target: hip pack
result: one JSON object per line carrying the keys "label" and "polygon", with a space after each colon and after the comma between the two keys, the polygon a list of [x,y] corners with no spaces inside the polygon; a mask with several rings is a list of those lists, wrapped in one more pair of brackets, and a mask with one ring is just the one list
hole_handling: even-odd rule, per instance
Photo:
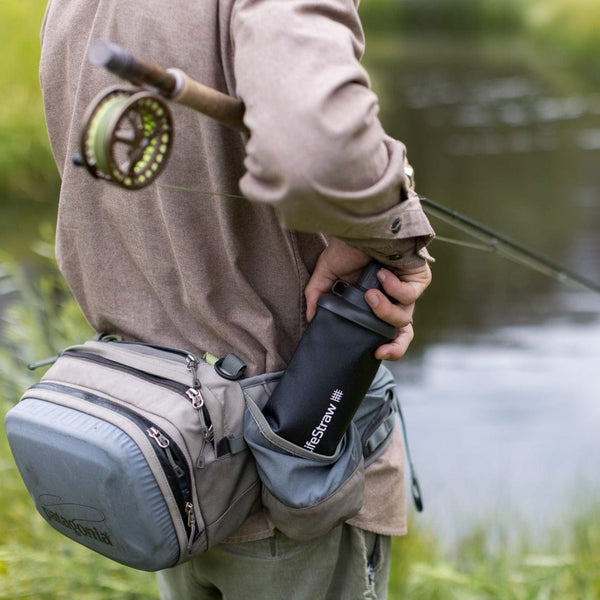
{"label": "hip pack", "polygon": [[235,381],[218,362],[215,367],[189,352],[102,337],[64,350],[38,383],[27,390],[6,416],[6,432],[14,459],[38,511],[51,526],[68,537],[109,558],[136,569],[155,571],[181,563],[225,540],[254,512],[263,506],[276,527],[294,538],[316,537],[357,512],[362,504],[364,465],[385,449],[394,425],[393,379],[384,373],[376,380],[371,398],[359,412],[335,455],[323,457],[291,445],[270,432],[260,412],[280,378],[280,372]]}

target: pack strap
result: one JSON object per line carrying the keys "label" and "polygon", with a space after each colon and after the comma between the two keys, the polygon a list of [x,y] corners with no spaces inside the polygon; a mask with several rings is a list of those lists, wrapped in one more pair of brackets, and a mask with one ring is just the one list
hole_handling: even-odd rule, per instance
{"label": "pack strap", "polygon": [[363,455],[366,461],[372,454],[376,452],[389,436],[393,430],[395,425],[395,413],[392,411],[363,442]]}
{"label": "pack strap", "polygon": [[214,365],[214,367],[218,374],[229,380],[239,380],[243,375],[246,368],[246,365],[243,360],[233,353],[229,353],[224,357],[218,360]]}
{"label": "pack strap", "polygon": [[423,512],[423,500],[421,490],[412,459],[407,434],[407,430],[398,395],[395,390],[391,389],[386,393],[386,399],[382,406],[378,416],[375,427],[367,430],[363,436],[362,442],[363,446],[363,455],[367,464],[369,457],[373,461],[376,457],[376,453],[382,451],[383,445],[392,433],[396,423],[396,415],[398,415],[402,430],[404,440],[405,452],[411,480],[411,493],[416,510],[419,512]]}
{"label": "pack strap", "polygon": [[394,404],[399,416],[403,434],[405,445],[407,463],[408,463],[411,480],[411,493],[415,507],[418,512],[423,512],[424,507],[422,494],[419,482],[416,473],[412,459],[409,445],[405,421],[398,396],[395,393],[395,400]]}

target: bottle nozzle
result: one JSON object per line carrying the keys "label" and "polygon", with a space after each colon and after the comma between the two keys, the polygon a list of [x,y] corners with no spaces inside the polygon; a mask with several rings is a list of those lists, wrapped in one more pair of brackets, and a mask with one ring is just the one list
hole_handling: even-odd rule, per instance
{"label": "bottle nozzle", "polygon": [[371,261],[363,271],[357,283],[358,287],[365,291],[369,289],[383,289],[377,277],[377,273],[382,267],[382,265],[376,261]]}

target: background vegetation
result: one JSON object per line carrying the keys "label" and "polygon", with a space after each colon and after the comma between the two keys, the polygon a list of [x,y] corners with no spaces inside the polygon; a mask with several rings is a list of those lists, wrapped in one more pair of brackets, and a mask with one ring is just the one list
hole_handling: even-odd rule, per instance
{"label": "background vegetation", "polygon": [[[445,549],[433,533],[414,526],[409,537],[395,540],[390,598],[441,600],[499,599],[514,600],[583,600],[600,598],[600,519],[596,507],[591,507],[586,514],[549,525],[544,544],[533,543],[525,531],[519,540],[506,540],[484,527],[471,532],[451,550]],[[38,516],[14,466],[3,429],[0,433],[0,600],[21,598],[47,600],[75,597],[89,599],[149,599],[157,597],[153,576],[117,565],[80,547],[57,534]],[[37,74],[39,50],[38,33],[45,4],[44,0],[1,0],[0,5],[0,34],[6,49],[0,67],[2,98],[0,105],[0,195],[2,199],[0,229],[4,247],[9,224],[17,221],[6,214],[33,209],[49,217],[54,213],[58,178],[47,144]],[[590,0],[363,0],[361,8],[368,36],[395,32],[407,36],[435,34],[471,36],[527,35],[582,68],[587,68],[587,58],[600,49],[600,2]],[[52,260],[52,228],[50,217],[35,236],[36,247],[45,274],[34,276],[7,254],[0,256],[0,299],[11,306],[2,313],[0,356],[0,420],[26,386],[39,376],[23,368],[28,360],[52,355],[61,347],[88,337],[90,332],[59,275]]]}
{"label": "background vegetation", "polygon": [[0,194],[13,198],[26,197],[47,198],[54,188],[48,189],[48,182],[56,183],[56,170],[49,152],[39,89],[37,66],[39,55],[39,31],[44,5],[40,0],[3,0],[0,4],[0,37],[4,43],[5,50],[0,66],[0,77],[2,96],[0,104]]}

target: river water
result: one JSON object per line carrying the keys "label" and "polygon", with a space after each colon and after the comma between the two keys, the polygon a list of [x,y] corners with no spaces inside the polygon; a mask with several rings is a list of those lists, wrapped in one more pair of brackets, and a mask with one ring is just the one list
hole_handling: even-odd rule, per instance
{"label": "river water", "polygon": [[[441,532],[449,542],[477,525],[530,531],[534,537],[587,509],[600,495],[600,384],[600,295],[572,288],[490,254],[434,241],[430,249],[436,260],[432,285],[420,303],[415,318],[416,339],[406,359],[391,367],[398,377],[414,462],[422,484],[426,510],[416,521]],[[375,85],[381,88],[383,118],[389,130],[407,144],[409,158],[416,170],[418,192],[487,225],[595,281],[600,283],[600,93],[582,77],[550,60],[535,63],[485,47],[448,47],[443,52],[427,52],[423,43],[415,48],[399,45],[395,60],[375,60]],[[464,235],[431,219],[440,235],[466,239]]]}
{"label": "river water", "polygon": [[[425,512],[416,521],[437,531],[450,543],[475,525],[505,525],[539,531],[585,509],[589,500],[600,497],[600,434],[599,372],[600,366],[600,296],[566,286],[494,255],[435,241],[430,248],[436,259],[433,283],[419,304],[415,319],[416,338],[405,360],[390,366],[397,375],[414,461],[424,494]],[[536,52],[519,55],[506,40],[495,48],[475,43],[376,41],[367,57],[373,84],[381,98],[381,118],[390,134],[406,142],[420,193],[484,223],[596,281],[600,281],[600,91],[561,62]],[[21,199],[0,205],[3,248],[25,263],[33,258],[24,239],[37,229],[37,222],[53,218],[54,209]],[[440,235],[465,239],[463,234],[432,220]]]}

